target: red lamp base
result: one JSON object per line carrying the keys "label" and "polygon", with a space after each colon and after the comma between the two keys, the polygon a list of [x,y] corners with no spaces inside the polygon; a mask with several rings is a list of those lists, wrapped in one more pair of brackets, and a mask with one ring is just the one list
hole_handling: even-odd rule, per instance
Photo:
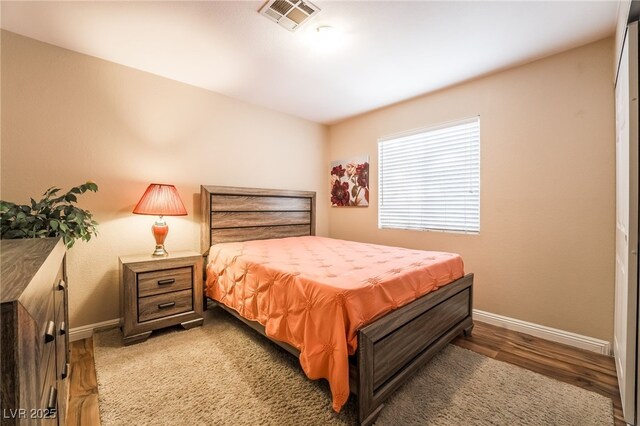
{"label": "red lamp base", "polygon": [[161,216],[154,224],[152,227],[152,232],[154,236],[156,243],[155,251],[152,254],[152,256],[157,257],[164,257],[168,256],[168,252],[164,249],[164,242],[169,230],[168,226]]}

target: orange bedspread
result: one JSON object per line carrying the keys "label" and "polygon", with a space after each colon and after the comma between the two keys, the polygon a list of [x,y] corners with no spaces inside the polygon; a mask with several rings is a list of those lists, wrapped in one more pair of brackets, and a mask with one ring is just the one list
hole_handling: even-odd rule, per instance
{"label": "orange bedspread", "polygon": [[357,346],[357,330],[386,313],[463,276],[463,261],[458,254],[414,250],[318,237],[297,237],[290,238],[218,244],[211,247],[207,268],[206,295],[234,309],[244,317],[264,325],[268,336],[288,343],[300,351],[300,363],[307,376],[312,379],[326,378],[329,382],[333,398],[333,408],[338,412],[349,397],[349,377],[348,354],[354,354]]}

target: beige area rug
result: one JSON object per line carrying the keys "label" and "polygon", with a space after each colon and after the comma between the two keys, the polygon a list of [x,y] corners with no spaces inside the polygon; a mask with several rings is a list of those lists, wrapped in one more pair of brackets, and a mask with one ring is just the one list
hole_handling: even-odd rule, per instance
{"label": "beige area rug", "polygon": [[[327,382],[307,380],[295,358],[226,313],[216,309],[208,313],[204,326],[188,330],[176,330],[155,334],[144,343],[123,348],[119,329],[99,333],[94,338],[101,421],[105,425],[351,425],[356,423],[356,409],[353,397],[339,415],[332,412]],[[389,399],[376,424],[381,425],[613,425],[613,416],[611,399],[475,353],[452,345],[448,346]]]}

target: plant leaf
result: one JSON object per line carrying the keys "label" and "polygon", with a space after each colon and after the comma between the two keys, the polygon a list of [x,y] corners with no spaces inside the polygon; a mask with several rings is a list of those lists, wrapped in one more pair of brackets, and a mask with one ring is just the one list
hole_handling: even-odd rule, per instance
{"label": "plant leaf", "polygon": [[20,238],[39,238],[57,236],[61,236],[67,247],[72,247],[76,239],[89,241],[92,235],[98,236],[97,228],[98,224],[92,217],[91,213],[76,206],[72,203],[77,203],[77,194],[82,194],[88,190],[97,191],[97,185],[91,181],[71,189],[66,194],[56,197],[55,196],[61,189],[53,186],[46,190],[41,200],[37,201],[31,198],[28,205],[18,205],[14,203],[0,200],[0,226],[1,238],[5,239]]}

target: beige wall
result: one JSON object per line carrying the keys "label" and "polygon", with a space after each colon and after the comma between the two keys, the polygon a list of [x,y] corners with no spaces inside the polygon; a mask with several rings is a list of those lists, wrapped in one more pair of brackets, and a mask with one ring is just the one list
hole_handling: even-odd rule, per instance
{"label": "beige wall", "polygon": [[[371,207],[358,209],[336,208],[329,211],[330,237],[432,250],[454,251],[463,255],[467,271],[476,273],[474,300],[477,309],[611,341],[613,325],[615,170],[614,107],[612,75],[614,40],[608,39],[345,121],[329,128],[329,160],[364,154],[371,155]],[[393,230],[377,229],[377,137],[472,116],[481,116],[481,231],[479,235]]]}
{"label": "beige wall", "polygon": [[150,229],[154,217],[133,215],[131,211],[150,181],[176,184],[190,216],[166,218],[171,230],[166,242],[168,250],[199,249],[198,209],[200,184],[211,184],[316,190],[318,194],[317,232],[322,236],[328,233],[326,177],[326,127],[238,101],[204,90],[2,31],[1,83],[2,87],[1,196],[4,200],[27,202],[30,195],[36,198],[48,187],[55,185],[67,188],[91,179],[99,184],[100,192],[82,195],[79,205],[93,212],[100,223],[100,236],[88,243],[78,242],[68,253],[71,327],[118,318],[118,255],[151,252],[154,244]]}

